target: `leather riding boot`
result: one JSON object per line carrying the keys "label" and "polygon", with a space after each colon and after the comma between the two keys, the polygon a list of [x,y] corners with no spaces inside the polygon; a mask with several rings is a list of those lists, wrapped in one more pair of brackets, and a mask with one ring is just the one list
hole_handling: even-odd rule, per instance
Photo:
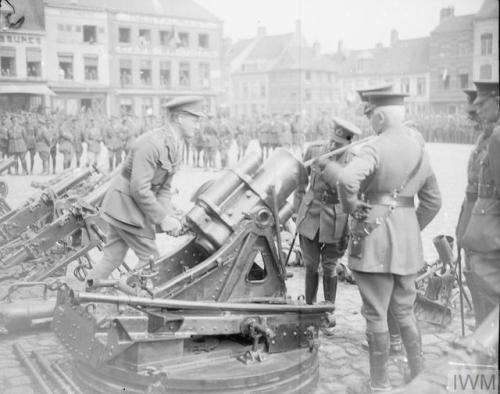
{"label": "leather riding boot", "polygon": [[400,331],[399,324],[389,309],[388,316],[388,327],[390,335],[390,354],[395,355],[402,353],[402,343]]}
{"label": "leather riding boot", "polygon": [[305,296],[306,304],[312,304],[316,302],[316,296],[318,288],[318,280],[319,282],[318,273],[316,272],[312,272],[310,269],[309,271],[306,267],[305,280]]}
{"label": "leather riding boot", "polygon": [[486,318],[485,313],[484,302],[480,292],[478,291],[477,286],[474,280],[474,275],[470,272],[464,272],[464,274],[467,286],[471,295],[474,312],[475,320],[475,325],[476,329],[482,322]]}
{"label": "leather riding boot", "polygon": [[400,327],[402,340],[405,347],[409,366],[411,379],[415,378],[419,374],[423,368],[423,358],[421,336],[420,331],[416,322],[413,325]]}
{"label": "leather riding boot", "polygon": [[387,374],[389,355],[389,347],[390,343],[389,332],[378,333],[366,332],[369,349],[370,377],[370,388],[373,393],[390,391],[392,387]]}
{"label": "leather riding boot", "polygon": [[337,288],[338,279],[337,276],[331,277],[329,277],[323,276],[323,283],[324,299],[326,303],[330,303],[335,304]]}

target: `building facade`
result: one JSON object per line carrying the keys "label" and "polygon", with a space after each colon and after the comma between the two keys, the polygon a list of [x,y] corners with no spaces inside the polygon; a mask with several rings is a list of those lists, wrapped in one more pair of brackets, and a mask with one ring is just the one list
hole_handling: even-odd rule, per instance
{"label": "building facade", "polygon": [[[44,108],[48,103],[52,94],[47,83],[48,66],[47,59],[47,41],[45,26],[43,0],[20,0],[13,3],[17,7],[14,11],[6,2],[0,2],[0,108],[8,110],[35,110]],[[20,23],[20,17],[24,17],[24,22]]]}
{"label": "building facade", "polygon": [[498,80],[499,72],[499,50],[499,4],[498,0],[485,0],[477,14],[475,15],[473,25],[473,72],[474,80]]}

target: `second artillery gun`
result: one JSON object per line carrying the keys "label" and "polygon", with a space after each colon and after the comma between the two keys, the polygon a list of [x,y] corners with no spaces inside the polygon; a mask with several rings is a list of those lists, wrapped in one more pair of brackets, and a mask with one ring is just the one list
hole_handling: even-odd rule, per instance
{"label": "second artillery gun", "polygon": [[[292,214],[286,201],[306,172],[301,163],[285,150],[277,149],[263,166],[255,157],[249,156],[235,168],[224,172],[222,176],[200,193],[194,206],[186,216],[187,228],[191,233],[180,246],[148,267],[140,267],[128,278],[127,285],[143,289],[143,296],[80,293],[64,287],[60,290],[53,320],[54,332],[73,358],[73,375],[79,384],[93,392],[106,393],[131,392],[219,393],[254,392],[279,393],[312,392],[318,380],[318,332],[320,325],[328,325],[334,305],[308,305],[293,303],[287,296],[285,281],[287,277],[279,242],[280,225]],[[108,280],[91,283],[93,287],[110,286]]]}

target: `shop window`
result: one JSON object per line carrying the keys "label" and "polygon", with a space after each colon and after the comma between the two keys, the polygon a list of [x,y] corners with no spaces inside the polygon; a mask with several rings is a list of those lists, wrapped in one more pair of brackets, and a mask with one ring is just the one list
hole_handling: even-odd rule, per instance
{"label": "shop window", "polygon": [[188,48],[189,46],[189,34],[186,32],[181,32],[178,34],[179,42],[179,47]]}
{"label": "shop window", "polygon": [[209,48],[209,35],[205,33],[200,33],[198,36],[198,45],[200,48],[207,49]]}
{"label": "shop window", "polygon": [[97,27],[94,25],[83,25],[83,42],[87,43],[92,44],[97,42]]}
{"label": "shop window", "polygon": [[171,63],[168,61],[163,61],[165,62],[160,62],[160,85],[165,88],[170,88],[171,86]]}
{"label": "shop window", "polygon": [[58,53],[59,67],[59,79],[69,80],[73,80],[74,76],[73,75],[73,54],[64,54],[60,53],[59,55]]}
{"label": "shop window", "polygon": [[139,71],[141,84],[146,85],[150,85],[152,84],[152,80],[151,61],[149,60],[141,60],[140,69]]}
{"label": "shop window", "polygon": [[130,28],[120,27],[119,30],[119,40],[118,38],[119,43],[131,43],[131,30]]}
{"label": "shop window", "polygon": [[493,40],[493,34],[491,33],[485,33],[480,36],[481,43],[481,55],[490,55],[492,54]]}
{"label": "shop window", "polygon": [[120,83],[122,86],[125,85],[131,85],[132,83],[132,61],[129,59],[120,59],[119,62],[120,79]]}
{"label": "shop window", "polygon": [[182,62],[180,63],[179,64],[179,85],[185,87],[187,87],[191,85],[190,76],[190,64],[186,62]]}
{"label": "shop window", "polygon": [[489,64],[485,64],[480,66],[480,79],[484,79],[488,80],[492,79],[492,66]]}
{"label": "shop window", "polygon": [[139,29],[139,45],[145,47],[150,46],[151,44],[151,31],[148,29]]}
{"label": "shop window", "polygon": [[98,57],[92,56],[93,57],[87,56],[89,57],[84,57],[84,72],[85,80],[98,80]]}
{"label": "shop window", "polygon": [[0,70],[1,76],[16,76],[16,52],[15,48],[11,47],[0,47]]}
{"label": "shop window", "polygon": [[208,63],[199,63],[199,86],[200,86],[204,88],[209,88],[210,86],[210,64]]}
{"label": "shop window", "polygon": [[41,48],[26,48],[26,58],[27,76],[36,78],[41,76]]}
{"label": "shop window", "polygon": [[426,94],[426,79],[424,78],[418,78],[417,81],[417,94],[420,96],[425,96]]}

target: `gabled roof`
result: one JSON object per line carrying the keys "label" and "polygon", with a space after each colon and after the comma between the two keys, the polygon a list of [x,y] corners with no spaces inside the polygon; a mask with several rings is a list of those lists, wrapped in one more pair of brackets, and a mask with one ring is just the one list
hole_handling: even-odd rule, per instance
{"label": "gabled roof", "polygon": [[231,45],[231,46],[227,52],[227,57],[230,61],[234,59],[242,53],[246,48],[253,43],[255,39],[242,39]]}
{"label": "gabled roof", "polygon": [[499,18],[499,0],[484,0],[484,1],[480,9],[476,15],[475,14],[475,19],[486,19]]}
{"label": "gabled roof", "polygon": [[313,47],[296,46],[287,48],[277,63],[273,68],[274,71],[279,70],[296,70],[300,69],[311,70],[334,71],[337,66],[331,57],[324,55],[317,55]]}
{"label": "gabled roof", "polygon": [[[24,22],[18,31],[27,30],[37,31],[40,30],[45,30],[44,5],[42,0],[16,0],[11,2],[15,8],[15,14],[11,16],[10,21],[12,23],[16,22],[23,15],[25,19]],[[6,3],[2,3],[2,10],[10,9]]]}
{"label": "gabled roof", "polygon": [[47,4],[57,6],[76,8],[102,9],[116,12],[120,12],[138,14],[177,17],[182,18],[215,21],[219,21],[219,19],[206,9],[192,0],[70,0],[46,0]]}
{"label": "gabled roof", "polygon": [[295,34],[292,33],[279,35],[265,36],[259,39],[259,40],[251,51],[245,59],[245,61],[260,60],[272,60],[277,58],[281,55],[284,50],[290,43]]}
{"label": "gabled roof", "polygon": [[441,33],[446,33],[459,31],[472,30],[473,26],[474,14],[469,15],[453,16],[448,17],[441,21],[437,27],[430,34]]}
{"label": "gabled roof", "polygon": [[[399,40],[390,47],[379,47],[366,50],[357,50],[346,53],[346,59],[341,63],[339,71],[340,75],[365,75],[380,74],[384,75],[389,74],[406,74],[426,72],[429,68],[429,45],[430,39],[426,37],[406,40]],[[363,59],[363,68],[358,70],[358,62]]]}

